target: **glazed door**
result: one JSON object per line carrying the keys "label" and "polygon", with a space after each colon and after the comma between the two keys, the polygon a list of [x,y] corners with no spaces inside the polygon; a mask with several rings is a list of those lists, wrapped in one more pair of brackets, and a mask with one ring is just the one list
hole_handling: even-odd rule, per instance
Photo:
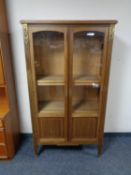
{"label": "glazed door", "polygon": [[33,120],[37,128],[38,136],[38,142],[41,144],[58,144],[64,142],[66,142],[67,138],[67,99],[68,94],[67,89],[68,91],[67,74],[67,30],[65,27],[55,26],[45,26],[39,27],[40,26],[32,28],[31,29],[30,37],[31,41],[31,49],[32,67],[34,78],[35,83],[35,87],[33,87],[34,91],[34,102],[35,100],[34,109],[36,105],[35,114],[33,114]]}
{"label": "glazed door", "polygon": [[103,94],[103,90],[104,68],[106,57],[106,45],[105,45],[107,38],[107,29],[103,27],[96,27],[98,28],[92,27],[75,27],[70,29],[70,81],[69,96],[70,126],[70,134],[69,134],[71,142],[86,143],[96,143],[99,129],[99,125],[102,119],[100,114],[102,110],[101,105],[102,98]]}

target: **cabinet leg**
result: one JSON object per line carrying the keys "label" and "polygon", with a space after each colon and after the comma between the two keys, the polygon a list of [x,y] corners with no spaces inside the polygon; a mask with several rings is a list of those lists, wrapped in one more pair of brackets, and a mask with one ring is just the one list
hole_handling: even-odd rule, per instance
{"label": "cabinet leg", "polygon": [[34,144],[34,150],[35,156],[38,156],[39,152],[39,146],[36,144]]}
{"label": "cabinet leg", "polygon": [[101,156],[103,148],[102,144],[101,144],[97,146],[98,152],[98,156]]}

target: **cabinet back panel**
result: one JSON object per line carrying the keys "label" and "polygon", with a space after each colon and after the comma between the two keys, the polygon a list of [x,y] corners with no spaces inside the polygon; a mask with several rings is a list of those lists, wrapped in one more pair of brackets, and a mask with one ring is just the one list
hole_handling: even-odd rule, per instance
{"label": "cabinet back panel", "polygon": [[38,101],[48,101],[52,100],[50,101],[54,100],[57,101],[55,100],[59,101],[64,100],[64,87],[56,86],[45,86],[43,87],[38,87],[37,90],[38,97]]}
{"label": "cabinet back panel", "polygon": [[101,71],[100,73],[101,64],[102,60],[101,61],[102,55],[102,44],[101,40],[95,38],[95,39],[78,38],[76,35],[76,38],[74,40],[73,59],[73,74],[76,75],[91,75],[100,76]]}
{"label": "cabinet back panel", "polygon": [[72,92],[73,90],[73,100],[79,100],[77,101],[82,100],[84,99],[85,100],[98,100],[99,98],[99,88],[93,88],[89,86],[90,87],[84,86],[74,86]]}

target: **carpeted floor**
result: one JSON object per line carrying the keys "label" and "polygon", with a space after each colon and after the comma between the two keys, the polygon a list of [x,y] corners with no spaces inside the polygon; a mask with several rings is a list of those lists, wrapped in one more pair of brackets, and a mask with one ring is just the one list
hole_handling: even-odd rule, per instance
{"label": "carpeted floor", "polygon": [[35,158],[32,146],[32,140],[31,136],[24,137],[22,145],[20,149],[14,159],[10,161],[0,161],[0,175],[131,175],[131,134],[125,135],[106,134],[104,141],[104,151],[102,157],[97,157],[96,147],[92,146],[70,147],[45,147],[44,149],[38,157],[39,158]]}

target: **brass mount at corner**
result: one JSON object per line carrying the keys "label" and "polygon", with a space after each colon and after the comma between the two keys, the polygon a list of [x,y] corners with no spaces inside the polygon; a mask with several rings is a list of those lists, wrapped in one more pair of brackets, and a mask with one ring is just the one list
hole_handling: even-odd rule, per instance
{"label": "brass mount at corner", "polygon": [[27,24],[23,24],[24,37],[24,41],[26,45],[28,42],[28,28]]}

